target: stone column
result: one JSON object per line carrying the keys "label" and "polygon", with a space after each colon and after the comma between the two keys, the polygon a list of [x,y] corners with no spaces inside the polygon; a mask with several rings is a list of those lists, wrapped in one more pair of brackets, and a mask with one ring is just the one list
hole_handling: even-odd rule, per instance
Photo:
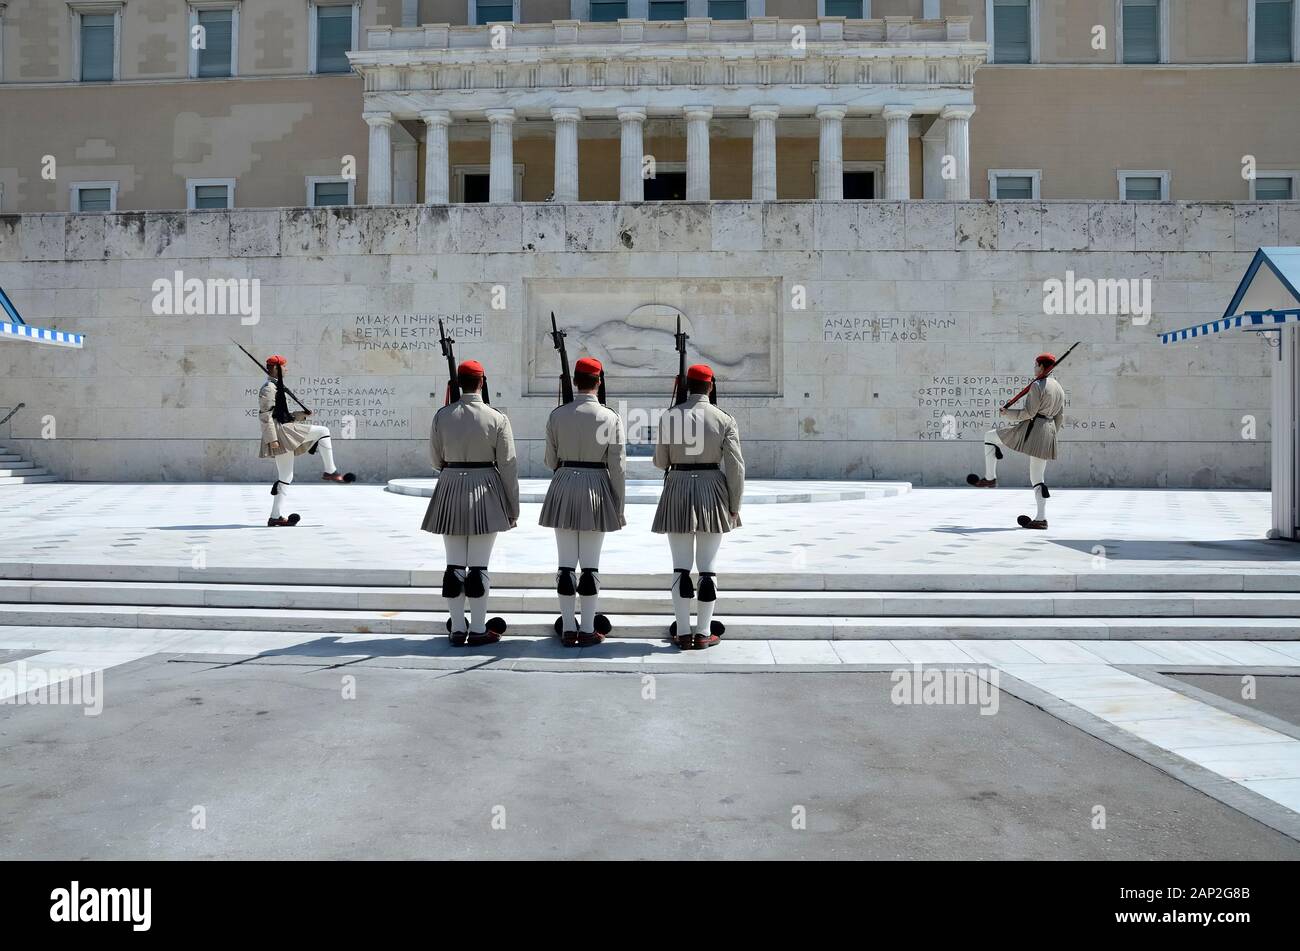
{"label": "stone column", "polygon": [[620,164],[620,200],[626,202],[639,202],[644,200],[643,159],[643,126],[646,116],[645,110],[640,107],[619,107],[616,112],[621,125]]}
{"label": "stone column", "polygon": [[710,177],[711,173],[710,156],[709,122],[714,114],[712,106],[696,105],[685,107],[684,113],[687,121],[687,168],[686,201],[708,201],[710,197]]}
{"label": "stone column", "polygon": [[912,112],[910,107],[893,105],[882,109],[882,116],[886,122],[886,152],[884,198],[890,200],[905,200],[910,198],[910,175],[909,122]]}
{"label": "stone column", "polygon": [[387,112],[367,112],[362,114],[369,127],[368,187],[367,205],[387,205],[392,203],[393,171],[393,162],[391,129],[394,123],[393,115]]}
{"label": "stone column", "polygon": [[820,121],[819,139],[818,188],[817,198],[824,200],[842,200],[843,196],[842,122],[848,109],[841,105],[823,105],[818,107],[815,114]]}
{"label": "stone column", "polygon": [[420,114],[426,125],[425,184],[425,204],[447,204],[450,200],[449,175],[449,125],[452,118],[447,110],[428,110]]}
{"label": "stone column", "polygon": [[749,114],[753,124],[752,201],[770,201],[776,199],[776,139],[775,124],[780,108],[776,105],[757,105],[751,107]]}
{"label": "stone column", "polygon": [[946,178],[946,199],[951,200],[968,200],[970,196],[969,121],[976,109],[975,105],[952,105],[944,107],[940,115],[946,122],[946,140],[947,156],[950,156],[955,164],[955,177]]}
{"label": "stone column", "polygon": [[490,144],[489,203],[509,203],[514,201],[513,140],[513,132],[512,127],[515,120],[515,112],[512,108],[486,109],[486,115],[491,125]]}
{"label": "stone column", "polygon": [[579,191],[579,173],[577,123],[581,116],[580,108],[556,108],[549,110],[555,125],[554,181],[553,198],[555,202],[577,202]]}

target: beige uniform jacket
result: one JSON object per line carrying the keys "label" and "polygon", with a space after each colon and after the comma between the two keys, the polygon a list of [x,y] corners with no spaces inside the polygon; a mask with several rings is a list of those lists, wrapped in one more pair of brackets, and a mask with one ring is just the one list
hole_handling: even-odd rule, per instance
{"label": "beige uniform jacket", "polygon": [[469,462],[493,462],[499,472],[506,496],[507,516],[518,519],[520,509],[516,454],[511,426],[507,417],[484,402],[480,394],[464,393],[459,400],[438,410],[434,417],[430,441],[430,452],[433,468],[441,470],[449,464]]}
{"label": "beige uniform jacket", "polygon": [[726,480],[731,514],[739,514],[744,485],[745,468],[736,420],[710,402],[705,394],[692,394],[686,401],[667,410],[660,418],[653,463],[662,470],[677,464],[718,464]]}
{"label": "beige uniform jacket", "polygon": [[1008,447],[1039,459],[1053,460],[1057,458],[1057,437],[1064,420],[1065,393],[1059,382],[1050,376],[1034,382],[1020,406],[1012,408],[1003,418],[1015,421],[1014,425],[997,427],[998,438]]}
{"label": "beige uniform jacket", "polygon": [[[307,414],[301,411],[293,412],[294,422],[282,424],[276,422],[272,416],[274,408],[277,383],[272,380],[266,380],[259,392],[259,417],[261,432],[261,441],[259,458],[268,458],[284,452],[292,452],[297,456],[311,449],[310,432],[310,424],[302,421],[306,419]],[[275,441],[280,443],[280,453],[272,453],[268,446]]]}
{"label": "beige uniform jacket", "polygon": [[602,405],[594,394],[576,393],[572,402],[559,406],[550,413],[546,428],[545,465],[552,470],[557,469],[562,461],[605,463],[612,489],[619,506],[619,515],[623,517],[626,479],[626,442],[622,421],[614,410]]}

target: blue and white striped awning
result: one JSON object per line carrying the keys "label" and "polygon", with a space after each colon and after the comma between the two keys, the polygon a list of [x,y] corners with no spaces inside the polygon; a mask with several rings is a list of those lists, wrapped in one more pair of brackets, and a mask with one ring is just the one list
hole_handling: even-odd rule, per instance
{"label": "blue and white striped awning", "polygon": [[28,325],[23,319],[2,288],[0,288],[0,309],[9,319],[5,321],[0,320],[0,339],[19,339],[42,344],[75,348],[83,348],[84,335]]}
{"label": "blue and white striped awning", "polygon": [[1280,330],[1283,326],[1300,324],[1300,247],[1259,248],[1222,318],[1213,321],[1159,335],[1162,343],[1167,344],[1203,337],[1229,330],[1257,331]]}
{"label": "blue and white striped awning", "polygon": [[16,338],[38,343],[77,348],[83,348],[84,335],[21,324],[0,322],[0,339],[12,339]]}
{"label": "blue and white striped awning", "polygon": [[1234,329],[1253,330],[1275,329],[1284,324],[1300,322],[1300,309],[1245,313],[1175,331],[1160,334],[1162,344],[1167,344]]}

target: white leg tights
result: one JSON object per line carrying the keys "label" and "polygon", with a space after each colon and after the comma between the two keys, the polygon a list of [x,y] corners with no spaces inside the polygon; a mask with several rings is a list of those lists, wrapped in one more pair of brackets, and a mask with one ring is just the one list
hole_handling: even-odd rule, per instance
{"label": "white leg tights", "polygon": [[467,598],[465,594],[447,599],[453,633],[466,631],[464,611],[467,601],[470,611],[469,633],[485,633],[487,602],[490,591],[490,582],[486,571],[497,533],[468,536],[443,535],[448,565],[464,565],[468,574],[469,569],[477,567],[483,570],[485,594],[477,598]]}
{"label": "white leg tights", "polygon": [[270,517],[274,519],[281,517],[282,506],[294,477],[294,463],[295,457],[292,452],[283,452],[273,457],[277,472],[277,479],[280,484],[276,486],[277,492],[273,497],[272,509]]}
{"label": "white leg tights", "polygon": [[332,473],[336,471],[332,449],[332,443],[329,430],[326,426],[312,425],[309,429],[309,442],[317,442],[317,454],[321,457],[324,473]]}
{"label": "white leg tights", "polygon": [[[579,568],[595,572],[599,570],[599,561],[605,533],[601,532],[555,529],[559,566],[577,570]],[[577,596],[571,595],[558,595],[561,611],[563,631],[594,632],[594,620],[597,613],[599,593],[582,597],[581,614],[581,627],[577,626],[576,611]]]}
{"label": "white leg tights", "polygon": [[989,430],[984,437],[985,469],[985,479],[994,480],[997,476],[997,448],[1007,449],[998,436],[996,430]]}
{"label": "white leg tights", "polygon": [[[682,570],[690,571],[693,565],[701,572],[714,572],[715,559],[722,540],[722,533],[669,533],[668,537],[675,572]],[[685,598],[679,591],[680,577],[675,575],[672,590],[672,597],[678,634],[691,633],[690,618],[693,598]],[[707,632],[717,602],[698,602],[698,632]]]}
{"label": "white leg tights", "polygon": [[1046,498],[1042,494],[1045,481],[1045,473],[1047,460],[1031,457],[1030,462],[1030,479],[1034,492],[1037,508],[1036,519],[1041,521],[1045,519]]}

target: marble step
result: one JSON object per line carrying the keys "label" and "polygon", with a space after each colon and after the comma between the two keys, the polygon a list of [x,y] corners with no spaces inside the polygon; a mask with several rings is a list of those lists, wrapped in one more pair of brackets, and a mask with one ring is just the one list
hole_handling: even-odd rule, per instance
{"label": "marble step", "polygon": [[[1274,592],[1285,593],[1300,592],[1300,566],[1285,565],[1272,569],[1197,571],[1135,571],[1131,569],[1030,572],[937,572],[921,571],[824,573],[811,568],[793,572],[726,571],[721,581],[728,589],[772,591],[1017,592]],[[306,585],[439,588],[444,568],[432,562],[423,568],[343,567],[338,568],[229,566],[190,567],[187,557],[171,563],[10,561],[0,563],[0,579],[27,580],[71,580],[162,583]],[[667,591],[672,575],[649,569],[639,572],[601,572],[605,588]],[[554,590],[554,570],[514,571],[492,570],[493,585],[499,588],[536,588]]]}
{"label": "marble step", "polygon": [[44,469],[36,466],[30,463],[0,463],[0,477],[30,477],[50,474]]}
{"label": "marble step", "polygon": [[4,475],[0,469],[0,486],[58,482],[57,477],[42,470],[35,470],[31,474],[13,475]]}
{"label": "marble step", "polygon": [[[769,640],[864,639],[1195,640],[1295,640],[1296,623],[1288,618],[1129,618],[843,617],[736,616],[722,610],[717,617],[726,624],[729,638]],[[435,635],[445,631],[445,611],[312,610],[114,605],[64,605],[29,603],[0,605],[0,628],[41,626],[94,628],[259,631],[322,635],[361,634]],[[643,615],[611,613],[618,638],[662,639],[672,616],[664,612]],[[542,636],[552,633],[556,612],[522,613],[503,611],[514,634]]]}
{"label": "marble step", "polygon": [[0,464],[21,463],[24,461],[22,456],[10,453],[0,452]]}
{"label": "marble step", "polygon": [[[842,617],[846,616],[891,617],[924,616],[941,617],[1253,617],[1300,618],[1300,593],[1226,592],[1051,592],[776,591],[724,588],[722,595],[728,612],[737,616]],[[0,603],[127,605],[325,610],[426,611],[441,607],[440,589],[430,587],[224,584],[0,580]],[[601,595],[602,610],[611,614],[653,614],[665,609],[668,596],[665,589],[604,588]],[[543,613],[554,609],[557,597],[551,587],[497,587],[492,592],[493,609],[499,612]]]}

